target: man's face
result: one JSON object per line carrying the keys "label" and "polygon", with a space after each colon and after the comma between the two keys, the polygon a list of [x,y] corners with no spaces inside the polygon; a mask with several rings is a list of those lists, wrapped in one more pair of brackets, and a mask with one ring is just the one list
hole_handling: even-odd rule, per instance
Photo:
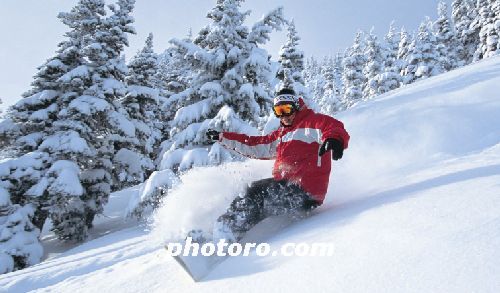
{"label": "man's face", "polygon": [[296,115],[296,113],[294,113],[289,116],[281,116],[280,119],[281,124],[285,126],[292,126],[292,124]]}

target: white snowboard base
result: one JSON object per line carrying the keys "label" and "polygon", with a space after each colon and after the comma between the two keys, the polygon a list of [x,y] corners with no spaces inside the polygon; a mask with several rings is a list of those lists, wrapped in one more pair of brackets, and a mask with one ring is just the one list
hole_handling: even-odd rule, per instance
{"label": "white snowboard base", "polygon": [[[230,256],[219,256],[215,255],[209,256],[205,256],[200,253],[196,256],[187,256],[181,255],[173,257],[190,277],[196,282],[200,281],[210,273],[218,265],[228,258]],[[264,241],[293,222],[294,221],[286,216],[282,216],[278,217],[271,217],[266,219],[250,230],[240,242],[243,246],[246,243],[260,243]],[[165,249],[169,249],[166,245]]]}
{"label": "white snowboard base", "polygon": [[190,276],[196,283],[201,280],[211,272],[214,268],[229,256],[219,256],[215,255],[211,256],[204,256],[200,254],[196,256],[185,256],[181,255],[173,257],[180,265]]}

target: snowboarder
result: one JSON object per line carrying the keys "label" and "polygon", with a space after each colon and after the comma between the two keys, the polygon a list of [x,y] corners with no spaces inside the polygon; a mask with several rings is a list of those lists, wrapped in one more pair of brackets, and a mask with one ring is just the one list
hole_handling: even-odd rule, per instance
{"label": "snowboarder", "polygon": [[343,123],[329,116],[316,113],[306,107],[302,98],[298,98],[293,90],[284,88],[275,95],[273,108],[274,113],[280,120],[281,127],[266,136],[252,136],[231,132],[221,132],[209,129],[206,134],[208,139],[214,142],[217,141],[223,146],[250,158],[259,159],[275,159],[272,178],[265,179],[254,182],[248,187],[244,196],[237,197],[231,204],[227,212],[219,217],[214,228],[213,237],[214,241],[224,239],[229,243],[239,241],[251,228],[268,216],[288,215],[295,217],[302,217],[323,203],[327,191],[331,166],[330,154],[333,160],[338,160],[342,158],[344,149],[348,146],[349,136],[344,128]]}

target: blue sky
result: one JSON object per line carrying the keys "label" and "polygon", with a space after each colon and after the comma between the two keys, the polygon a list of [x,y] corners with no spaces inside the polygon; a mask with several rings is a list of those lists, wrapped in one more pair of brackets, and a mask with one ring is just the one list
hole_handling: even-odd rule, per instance
{"label": "blue sky", "polygon": [[[287,18],[293,18],[301,39],[301,48],[308,56],[313,55],[318,57],[342,51],[352,43],[355,33],[359,29],[369,31],[372,25],[379,36],[385,34],[391,21],[395,20],[396,26],[404,26],[410,31],[417,29],[420,22],[427,16],[435,20],[438,0],[305,0],[246,0],[242,9],[253,11],[248,20],[250,26],[264,14],[277,6],[284,6]],[[11,104],[20,98],[22,92],[27,90],[37,67],[53,54],[66,28],[56,17],[58,12],[70,10],[77,0],[1,0],[0,5],[0,35],[2,39],[0,47],[0,98],[7,104]],[[143,46],[147,33],[153,32],[155,39],[155,50],[161,53],[168,45],[168,40],[174,37],[184,37],[191,27],[195,35],[200,28],[207,24],[206,12],[213,7],[215,0],[137,0],[134,16],[137,35],[130,37],[130,47],[125,50],[127,59]],[[266,47],[271,55],[276,56],[285,39],[285,32],[272,33],[272,40]],[[445,0],[449,5],[452,0]]]}

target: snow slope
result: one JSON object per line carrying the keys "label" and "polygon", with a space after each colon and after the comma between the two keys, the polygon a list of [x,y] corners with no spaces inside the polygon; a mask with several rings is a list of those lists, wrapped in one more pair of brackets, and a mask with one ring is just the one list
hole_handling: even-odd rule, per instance
{"label": "snow slope", "polygon": [[31,268],[0,276],[0,291],[11,292],[39,291],[45,292],[225,292],[236,289],[240,292],[498,292],[500,285],[500,58],[496,57],[412,85],[359,105],[339,115],[353,138],[343,160],[334,165],[326,203],[312,217],[286,228],[269,239],[272,248],[287,242],[331,242],[336,246],[332,257],[243,256],[230,258],[209,275],[204,282],[194,284],[161,248],[161,241],[174,238],[194,227],[209,229],[211,222],[249,181],[269,176],[272,162],[256,161],[229,164],[215,168],[200,168],[187,173],[182,179],[183,183],[169,196],[150,228],[132,227],[108,234],[83,244]]}

